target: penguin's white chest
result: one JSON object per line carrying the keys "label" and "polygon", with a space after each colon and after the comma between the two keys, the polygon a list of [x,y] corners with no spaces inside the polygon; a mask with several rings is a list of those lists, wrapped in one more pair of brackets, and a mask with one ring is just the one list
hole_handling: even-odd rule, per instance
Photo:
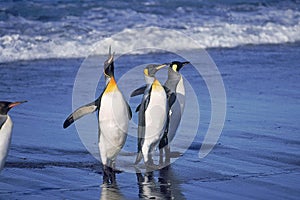
{"label": "penguin's white chest", "polygon": [[11,137],[13,124],[11,119],[8,115],[7,118],[7,119],[2,126],[0,132],[0,172],[3,168],[6,160],[6,158],[8,154],[11,141]]}
{"label": "penguin's white chest", "polygon": [[157,140],[162,136],[163,130],[164,130],[167,116],[167,100],[165,91],[163,89],[156,90],[152,90],[151,94],[150,95],[150,100],[147,108],[145,112],[145,123],[146,127],[145,128],[145,135],[146,141],[148,137],[151,141],[153,137],[153,140]]}
{"label": "penguin's white chest", "polygon": [[125,142],[127,135],[129,120],[129,116],[127,104],[122,94],[119,90],[115,90],[114,92],[110,92],[103,95],[101,100],[101,104],[99,112],[100,142],[99,140],[100,149],[101,147],[104,154],[104,150],[108,155],[109,153],[108,157],[114,157],[117,152],[121,149]]}
{"label": "penguin's white chest", "polygon": [[110,132],[114,130],[119,130],[123,132],[127,132],[128,126],[129,117],[128,108],[125,100],[122,94],[119,90],[116,90],[116,91],[105,94],[102,96],[100,109],[99,112],[99,120],[101,131],[102,132]]}
{"label": "penguin's white chest", "polygon": [[183,79],[181,76],[180,80],[177,85],[176,90],[176,101],[177,99],[180,105],[181,111],[181,115],[182,115],[184,110],[185,104],[185,89]]}

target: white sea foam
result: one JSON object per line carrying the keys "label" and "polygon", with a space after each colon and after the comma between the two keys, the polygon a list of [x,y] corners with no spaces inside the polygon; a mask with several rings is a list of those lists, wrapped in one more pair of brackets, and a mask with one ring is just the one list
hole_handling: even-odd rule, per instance
{"label": "white sea foam", "polygon": [[[113,44],[116,52],[125,52],[133,49],[138,45],[140,47],[154,47],[158,49],[142,49],[131,53],[145,53],[167,49],[176,51],[179,50],[191,50],[200,46],[202,48],[213,48],[234,47],[242,45],[248,45],[292,43],[300,41],[300,12],[296,9],[281,9],[277,7],[255,8],[255,10],[250,12],[244,12],[232,10],[228,7],[217,6],[217,14],[212,10],[206,14],[202,14],[203,10],[191,10],[194,8],[182,7],[178,6],[176,10],[180,17],[169,16],[162,16],[160,13],[156,14],[151,12],[141,13],[135,10],[121,9],[111,9],[109,13],[102,7],[90,9],[80,16],[69,16],[55,21],[51,21],[44,22],[18,16],[14,16],[8,15],[8,19],[0,22],[0,26],[7,28],[0,31],[0,62],[6,62],[18,60],[24,60],[54,58],[66,58],[85,57],[92,54],[106,54],[108,45]],[[182,37],[178,38],[178,31],[186,35],[188,38]],[[147,36],[147,40],[143,40],[144,36]]]}
{"label": "white sea foam", "polygon": [[[133,49],[137,42],[142,42],[143,47],[154,47],[158,49],[166,49],[183,50],[192,50],[196,45],[189,39],[182,38],[178,41],[176,31],[161,29],[153,27],[149,27],[144,29],[125,29],[115,36],[101,39],[78,38],[77,40],[69,40],[66,38],[49,38],[46,36],[40,36],[32,37],[15,34],[11,35],[5,35],[0,38],[0,58],[1,62],[17,60],[25,60],[47,58],[60,58],[83,57],[87,56],[93,53],[102,54],[107,54],[107,46],[111,43],[115,44],[114,48],[118,51],[123,52],[129,49]],[[223,24],[211,26],[212,25],[191,28],[192,32],[188,31],[182,31],[188,36],[192,38],[203,48],[232,47],[249,44],[276,44],[300,41],[300,24],[292,26],[283,26],[273,23],[269,23],[263,26],[252,26],[232,24]],[[152,40],[141,40],[145,34]],[[154,50],[144,50],[137,53],[147,53]],[[100,47],[99,43],[106,45]]]}

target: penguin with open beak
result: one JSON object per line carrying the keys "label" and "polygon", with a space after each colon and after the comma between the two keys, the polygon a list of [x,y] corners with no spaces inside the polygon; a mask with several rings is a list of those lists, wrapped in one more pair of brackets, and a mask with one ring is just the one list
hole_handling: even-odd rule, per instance
{"label": "penguin with open beak", "polygon": [[23,103],[28,102],[26,101],[10,102],[4,101],[0,101],[0,172],[4,167],[7,156],[8,155],[11,142],[11,137],[12,133],[13,123],[9,115],[8,114],[9,110],[14,107]]}
{"label": "penguin with open beak", "polygon": [[155,76],[156,72],[166,66],[166,64],[158,65],[151,64],[147,66],[144,70],[144,74],[146,85],[132,92],[131,97],[143,94],[142,102],[135,110],[139,112],[138,117],[138,153],[136,159],[135,164],[138,164],[143,157],[146,166],[151,168],[156,167],[153,162],[152,153],[155,148],[163,136],[167,119],[167,98],[166,93],[163,87],[160,83]]}
{"label": "penguin with open beak", "polygon": [[114,54],[111,54],[111,49],[110,47],[108,59],[104,63],[104,73],[106,81],[106,86],[103,91],[101,95],[93,102],[79,108],[72,113],[65,121],[63,127],[66,128],[70,125],[76,120],[87,114],[98,111],[99,134],[98,141],[98,145],[103,166],[104,175],[103,178],[103,183],[114,182],[115,178],[115,160],[125,143],[127,136],[129,121],[132,117],[132,113],[130,107],[124,97],[122,93],[119,89],[116,81],[114,75]]}

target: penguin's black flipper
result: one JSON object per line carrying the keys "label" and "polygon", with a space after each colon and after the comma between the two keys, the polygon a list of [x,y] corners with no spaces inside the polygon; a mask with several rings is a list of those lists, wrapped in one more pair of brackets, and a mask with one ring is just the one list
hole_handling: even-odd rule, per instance
{"label": "penguin's black flipper", "polygon": [[146,112],[147,109],[149,104],[152,90],[152,86],[149,90],[149,92],[147,92],[147,95],[144,95],[143,104],[144,102],[144,107],[143,112]]}
{"label": "penguin's black flipper", "polygon": [[132,118],[132,112],[131,108],[126,100],[127,107],[128,109],[128,113],[129,117],[128,115],[130,121]]}
{"label": "penguin's black flipper", "polygon": [[171,91],[167,86],[163,85],[163,87],[167,95],[168,95],[172,92]]}
{"label": "penguin's black flipper", "polygon": [[144,104],[144,105],[143,109],[144,108],[142,112],[145,112],[149,104],[150,100],[150,96],[152,89],[152,87],[148,89],[150,90],[145,93],[147,94],[144,94],[143,99],[141,104],[138,105],[135,111],[135,112],[139,112],[141,108],[142,103]]}
{"label": "penguin's black flipper", "polygon": [[99,104],[100,98],[95,101],[86,105],[83,106],[74,111],[73,113],[69,115],[67,119],[64,121],[63,128],[66,128],[72,124],[73,122],[87,114],[89,114],[96,111],[98,108],[99,110],[100,102]]}
{"label": "penguin's black flipper", "polygon": [[136,159],[135,164],[138,164],[141,160],[143,158],[142,151],[142,147],[144,142],[145,134],[145,128],[144,113],[139,113],[140,116],[139,117],[138,135],[138,149],[137,154],[138,152]]}
{"label": "penguin's black flipper", "polygon": [[176,95],[173,91],[172,93],[171,91],[168,87],[164,85],[163,87],[167,95],[169,107],[170,109],[176,100]]}
{"label": "penguin's black flipper", "polygon": [[139,113],[138,122],[138,148],[137,155],[135,163],[135,165],[139,163],[143,157],[142,152],[142,147],[144,142],[145,134],[145,103],[147,102],[143,101],[138,107],[140,111]]}
{"label": "penguin's black flipper", "polygon": [[176,94],[175,93],[171,93],[169,97],[168,96],[168,101],[169,107],[170,109],[176,100]]}
{"label": "penguin's black flipper", "polygon": [[141,161],[143,157],[142,152],[142,147],[144,142],[145,132],[145,126],[140,126],[139,124],[138,131],[138,147],[137,156],[135,161],[135,165],[136,165]]}
{"label": "penguin's black flipper", "polygon": [[139,104],[136,109],[135,112],[139,112],[141,105],[142,104]]}
{"label": "penguin's black flipper", "polygon": [[145,85],[135,90],[131,93],[130,97],[138,96],[139,95],[144,94],[145,89],[146,91],[147,86]]}

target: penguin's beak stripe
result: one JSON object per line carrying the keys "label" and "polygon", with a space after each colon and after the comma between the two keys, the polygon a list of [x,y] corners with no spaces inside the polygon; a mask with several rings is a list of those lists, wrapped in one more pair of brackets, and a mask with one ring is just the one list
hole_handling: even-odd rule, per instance
{"label": "penguin's beak stripe", "polygon": [[20,104],[27,102],[28,101],[20,101],[18,102],[14,102],[10,104],[9,103],[9,108],[12,108]]}
{"label": "penguin's beak stripe", "polygon": [[165,64],[163,64],[157,67],[155,68],[158,70],[168,65]]}

